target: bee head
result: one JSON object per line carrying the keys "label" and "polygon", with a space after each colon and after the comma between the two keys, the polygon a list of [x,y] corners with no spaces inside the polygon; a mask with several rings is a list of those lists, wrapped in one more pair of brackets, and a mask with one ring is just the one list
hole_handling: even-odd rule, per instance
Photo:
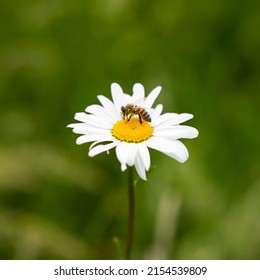
{"label": "bee head", "polygon": [[121,109],[122,113],[125,113],[126,110],[124,106],[122,106]]}

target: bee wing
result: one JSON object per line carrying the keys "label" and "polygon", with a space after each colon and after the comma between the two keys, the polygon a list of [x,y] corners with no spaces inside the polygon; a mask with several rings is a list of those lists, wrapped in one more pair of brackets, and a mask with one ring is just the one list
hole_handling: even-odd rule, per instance
{"label": "bee wing", "polygon": [[143,107],[145,99],[146,98],[140,98],[138,99],[133,101],[132,103],[138,106]]}
{"label": "bee wing", "polygon": [[145,98],[141,98],[137,99],[137,100],[133,102],[133,104],[138,106],[146,110],[150,110],[152,108],[148,108],[144,107],[145,102]]}

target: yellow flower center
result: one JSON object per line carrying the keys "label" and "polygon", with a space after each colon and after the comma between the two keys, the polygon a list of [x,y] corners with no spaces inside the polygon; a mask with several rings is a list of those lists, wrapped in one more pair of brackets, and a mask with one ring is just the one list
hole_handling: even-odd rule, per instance
{"label": "yellow flower center", "polygon": [[112,135],[116,138],[121,141],[137,143],[141,142],[148,139],[152,136],[153,131],[153,127],[147,122],[144,120],[142,120],[142,124],[140,123],[138,118],[134,117],[133,117],[128,121],[123,119],[114,124],[113,128],[112,129]]}

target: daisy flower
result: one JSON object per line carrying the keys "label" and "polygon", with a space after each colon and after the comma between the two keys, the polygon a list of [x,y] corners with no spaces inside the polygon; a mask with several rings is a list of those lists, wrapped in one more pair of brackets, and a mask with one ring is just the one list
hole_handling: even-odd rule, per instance
{"label": "daisy flower", "polygon": [[151,163],[149,148],[157,150],[174,159],[180,162],[185,162],[189,157],[188,151],[184,144],[177,139],[183,138],[194,138],[198,136],[198,130],[192,127],[180,124],[194,117],[192,114],[184,113],[180,114],[174,113],[162,113],[163,106],[160,104],[153,108],[152,107],[161,90],[160,86],[155,87],[145,98],[145,91],[143,85],[139,83],[134,84],[132,95],[124,93],[121,87],[116,83],[111,84],[112,101],[103,95],[97,97],[101,105],[91,105],[86,108],[85,112],[75,113],[75,119],[81,123],[68,124],[68,127],[73,128],[73,132],[82,135],[77,138],[76,143],[81,144],[92,142],[89,149],[89,156],[93,157],[103,152],[107,152],[115,147],[116,155],[121,165],[121,170],[125,171],[128,166],[135,166],[138,175],[144,180],[146,180],[146,171],[149,170]]}

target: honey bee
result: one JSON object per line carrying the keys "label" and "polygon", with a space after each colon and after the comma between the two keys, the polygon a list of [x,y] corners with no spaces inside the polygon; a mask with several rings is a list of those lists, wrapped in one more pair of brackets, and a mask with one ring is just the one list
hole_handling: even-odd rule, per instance
{"label": "honey bee", "polygon": [[142,124],[142,120],[144,120],[148,122],[151,122],[151,118],[149,114],[145,109],[140,106],[132,104],[126,104],[128,105],[124,106],[121,107],[121,111],[123,119],[127,119],[127,123],[131,118],[132,116],[137,115],[138,115],[140,124]]}

